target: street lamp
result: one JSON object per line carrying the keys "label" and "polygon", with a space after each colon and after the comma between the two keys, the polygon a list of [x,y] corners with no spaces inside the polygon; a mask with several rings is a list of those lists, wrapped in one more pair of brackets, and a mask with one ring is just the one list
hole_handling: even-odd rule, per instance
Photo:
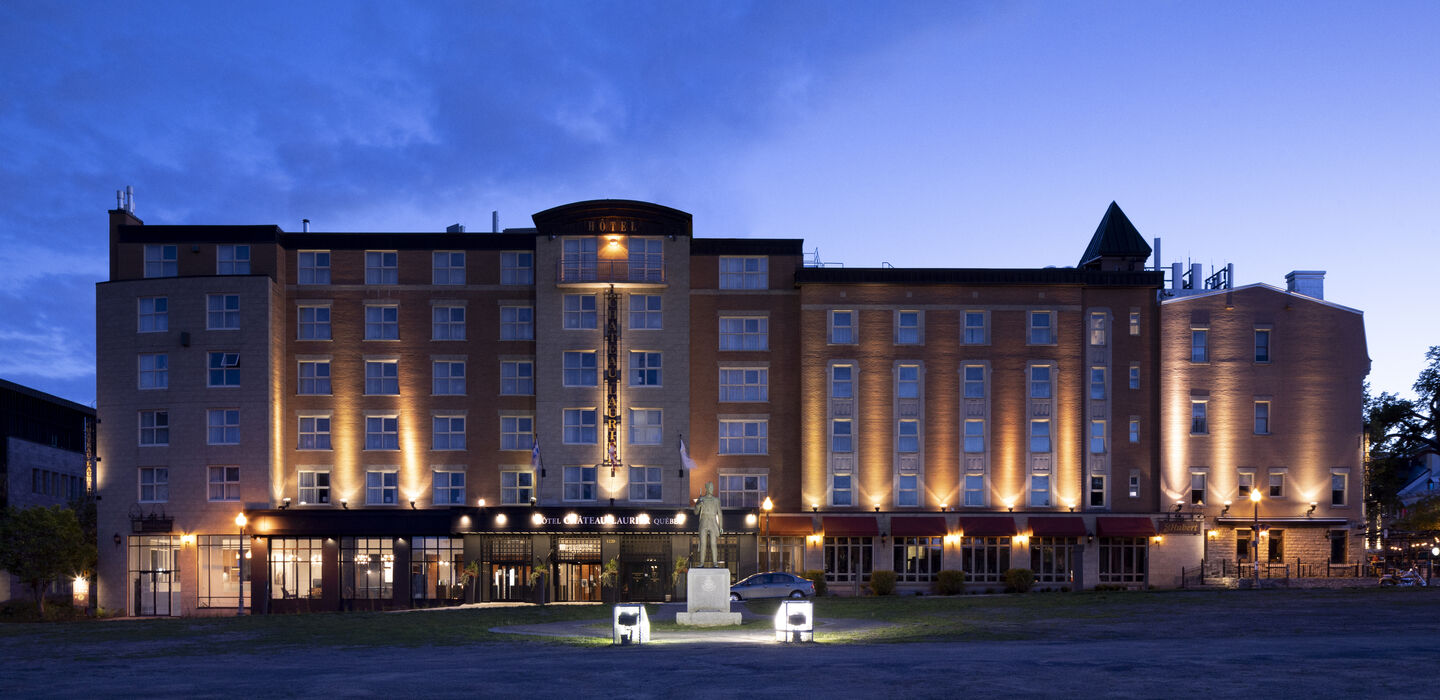
{"label": "street lamp", "polygon": [[1258,517],[1258,506],[1262,497],[1258,488],[1252,488],[1250,492],[1250,499],[1254,505],[1254,522],[1252,532],[1252,558],[1254,569],[1253,578],[1255,590],[1259,588],[1259,578],[1258,574],[1259,570],[1260,528]]}
{"label": "street lamp", "polygon": [[770,530],[769,526],[770,522],[770,515],[773,505],[771,498],[767,496],[762,504],[762,508],[765,514],[765,537],[766,559],[766,570],[769,571],[773,570],[772,565],[771,549]]}
{"label": "street lamp", "polygon": [[242,510],[236,517],[234,521],[239,529],[239,540],[237,544],[237,583],[239,590],[237,609],[237,616],[243,615],[244,593],[244,546],[245,528],[248,521]]}

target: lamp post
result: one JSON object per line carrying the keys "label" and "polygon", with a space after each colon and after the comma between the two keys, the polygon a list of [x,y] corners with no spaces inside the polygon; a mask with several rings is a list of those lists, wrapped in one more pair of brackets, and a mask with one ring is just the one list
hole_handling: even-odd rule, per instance
{"label": "lamp post", "polygon": [[1261,495],[1258,488],[1252,488],[1250,491],[1250,499],[1254,505],[1254,522],[1252,532],[1252,558],[1254,569],[1253,576],[1254,586],[1258,591],[1259,583],[1260,529],[1258,517],[1258,506],[1261,499]]}
{"label": "lamp post", "polygon": [[239,590],[237,609],[237,616],[243,615],[244,593],[244,538],[247,519],[243,511],[236,515],[235,522],[239,529],[239,540],[237,544],[237,583]]}
{"label": "lamp post", "polygon": [[769,528],[770,520],[770,515],[773,505],[771,498],[767,496],[762,504],[762,508],[765,514],[765,531],[764,535],[766,552],[766,571],[773,570],[772,564],[770,532]]}

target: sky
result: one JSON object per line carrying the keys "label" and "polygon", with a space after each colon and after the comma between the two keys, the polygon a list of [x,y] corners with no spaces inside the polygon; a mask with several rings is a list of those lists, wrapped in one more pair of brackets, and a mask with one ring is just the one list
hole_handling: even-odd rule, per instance
{"label": "sky", "polygon": [[1036,267],[1075,265],[1110,201],[1117,201],[1144,237],[1162,239],[1163,262],[1234,263],[1237,282],[1279,285],[1290,270],[1326,270],[1325,298],[1365,312],[1373,391],[1408,392],[1440,332],[1433,279],[1440,248],[1440,3],[1210,2],[498,2],[55,2],[7,0],[0,13],[0,377],[88,405],[95,401],[94,285],[107,277],[107,215],[118,188],[135,187],[135,213],[148,224],[273,224],[294,232],[307,217],[314,231],[439,231],[456,222],[484,232],[496,210],[502,227],[531,226],[530,214],[573,201],[616,197],[652,201],[692,213],[697,237],[803,237],[808,254],[850,266]]}

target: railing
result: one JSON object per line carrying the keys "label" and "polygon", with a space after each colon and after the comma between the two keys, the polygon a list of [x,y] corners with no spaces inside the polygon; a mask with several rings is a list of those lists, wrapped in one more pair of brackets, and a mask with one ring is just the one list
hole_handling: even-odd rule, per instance
{"label": "railing", "polygon": [[1354,578],[1362,576],[1362,565],[1358,563],[1337,564],[1326,561],[1306,561],[1296,558],[1293,563],[1280,561],[1261,562],[1257,570],[1254,562],[1236,562],[1229,560],[1202,562],[1198,567],[1182,567],[1182,587],[1204,584],[1222,579],[1239,578],[1283,579],[1296,578]]}
{"label": "railing", "polygon": [[556,263],[556,278],[558,283],[617,282],[648,283],[665,283],[664,266],[633,263],[628,260],[609,261],[605,260],[562,260]]}

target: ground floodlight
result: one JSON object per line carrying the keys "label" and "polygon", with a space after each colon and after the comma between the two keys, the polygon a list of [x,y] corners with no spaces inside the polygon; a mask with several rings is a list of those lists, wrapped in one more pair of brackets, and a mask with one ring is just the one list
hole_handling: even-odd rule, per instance
{"label": "ground floodlight", "polygon": [[614,606],[612,632],[613,630],[613,644],[618,645],[642,644],[648,642],[650,637],[650,626],[644,605],[634,604],[622,604]]}
{"label": "ground floodlight", "polygon": [[802,642],[813,641],[813,602],[809,600],[787,600],[782,601],[775,617],[776,642]]}

